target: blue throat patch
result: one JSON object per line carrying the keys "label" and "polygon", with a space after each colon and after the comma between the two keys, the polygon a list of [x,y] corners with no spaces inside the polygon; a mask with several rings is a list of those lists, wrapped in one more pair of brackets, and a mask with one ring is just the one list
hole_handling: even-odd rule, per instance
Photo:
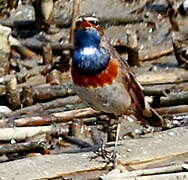
{"label": "blue throat patch", "polygon": [[88,29],[82,30],[84,29],[80,29],[76,31],[75,35],[76,49],[73,54],[72,59],[73,66],[74,66],[77,71],[81,74],[90,75],[95,75],[103,71],[108,65],[110,59],[110,55],[104,49],[100,47],[100,36],[98,32],[94,29]]}

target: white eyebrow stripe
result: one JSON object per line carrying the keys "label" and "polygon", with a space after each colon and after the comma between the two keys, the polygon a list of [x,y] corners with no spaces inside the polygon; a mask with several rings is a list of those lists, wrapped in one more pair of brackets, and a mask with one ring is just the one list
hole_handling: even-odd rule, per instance
{"label": "white eyebrow stripe", "polygon": [[87,17],[83,19],[86,19],[84,20],[91,21],[98,21],[98,19],[94,17]]}
{"label": "white eyebrow stripe", "polygon": [[92,17],[80,17],[77,19],[77,23],[79,21],[83,21],[84,18],[86,21],[99,21],[98,18]]}
{"label": "white eyebrow stripe", "polygon": [[188,0],[187,0],[183,2],[183,6],[185,10],[188,8]]}

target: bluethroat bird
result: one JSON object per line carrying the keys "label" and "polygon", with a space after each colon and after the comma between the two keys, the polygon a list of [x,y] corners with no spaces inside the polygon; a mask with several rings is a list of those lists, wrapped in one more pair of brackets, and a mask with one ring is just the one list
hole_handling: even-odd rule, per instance
{"label": "bluethroat bird", "polygon": [[[118,53],[109,43],[105,36],[102,28],[99,24],[99,20],[94,16],[79,16],[76,21],[75,38],[75,49],[72,55],[72,60],[71,71],[74,89],[82,100],[84,102],[96,110],[101,111],[108,113],[112,113],[120,117],[124,115],[134,114],[137,119],[143,121],[148,121],[150,125],[157,126],[163,126],[164,122],[162,118],[144,100],[144,96],[141,85],[137,82],[133,73],[130,69],[126,61],[122,59]],[[120,127],[120,121],[118,121],[114,151],[114,155],[116,152],[118,139]]]}

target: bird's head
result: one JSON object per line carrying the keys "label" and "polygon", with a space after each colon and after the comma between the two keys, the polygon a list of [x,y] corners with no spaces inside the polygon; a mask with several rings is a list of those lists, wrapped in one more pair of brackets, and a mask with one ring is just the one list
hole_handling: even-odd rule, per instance
{"label": "bird's head", "polygon": [[75,42],[75,49],[72,56],[72,63],[77,72],[81,73],[79,74],[95,75],[102,72],[108,65],[109,64],[110,56],[108,52],[102,47],[101,46],[101,39],[103,35],[103,32],[101,26],[99,25],[99,21],[96,17],[92,16],[81,16],[77,18],[76,22],[75,35],[75,39],[74,44]]}
{"label": "bird's head", "polygon": [[75,36],[75,43],[76,47],[93,46],[98,46],[100,42],[101,38],[101,35],[102,37],[104,33],[101,26],[99,24],[99,19],[94,16],[79,16],[76,21]]}

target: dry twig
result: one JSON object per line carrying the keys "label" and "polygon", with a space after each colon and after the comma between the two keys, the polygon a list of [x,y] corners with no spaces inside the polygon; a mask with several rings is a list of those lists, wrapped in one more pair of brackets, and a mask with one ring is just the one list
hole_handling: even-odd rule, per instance
{"label": "dry twig", "polygon": [[16,125],[17,127],[24,126],[33,126],[44,125],[48,125],[52,123],[58,123],[67,122],[73,120],[75,118],[81,118],[89,116],[93,116],[98,114],[100,113],[90,108],[86,108],[84,109],[80,109],[68,111],[63,112],[53,113],[51,115],[45,116],[38,116],[22,118],[14,120],[15,127]]}

